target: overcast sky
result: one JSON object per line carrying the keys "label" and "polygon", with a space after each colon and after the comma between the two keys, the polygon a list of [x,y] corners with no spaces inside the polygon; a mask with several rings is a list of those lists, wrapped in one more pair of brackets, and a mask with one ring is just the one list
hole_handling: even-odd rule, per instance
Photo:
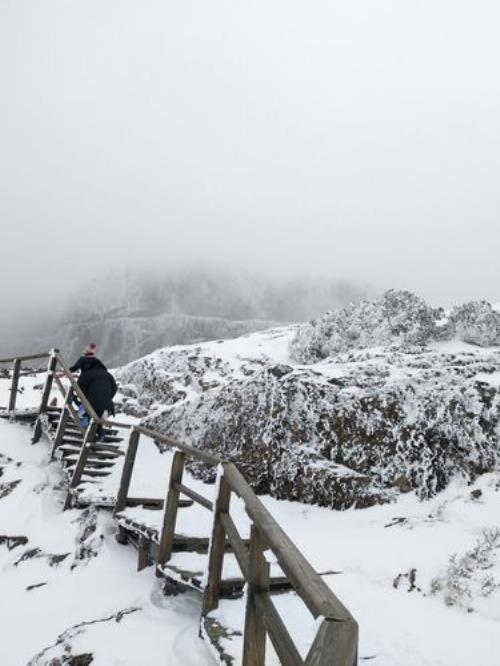
{"label": "overcast sky", "polygon": [[135,0],[0,0],[0,135],[1,305],[15,297],[27,307],[47,289],[54,294],[115,266],[210,262],[276,273],[320,272],[379,285],[413,289],[433,302],[445,304],[480,297],[500,301],[500,3],[496,0],[332,0]]}

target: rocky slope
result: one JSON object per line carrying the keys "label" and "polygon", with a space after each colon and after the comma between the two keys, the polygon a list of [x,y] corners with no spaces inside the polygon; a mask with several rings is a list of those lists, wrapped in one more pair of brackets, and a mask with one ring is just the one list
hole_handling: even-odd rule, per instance
{"label": "rocky slope", "polygon": [[[431,308],[409,292],[389,292],[381,298],[334,312],[308,324],[276,329],[225,342],[164,349],[124,367],[118,375],[128,394],[128,408],[147,417],[149,423],[189,443],[236,460],[255,489],[280,497],[340,508],[386,502],[400,492],[415,491],[421,497],[430,497],[445,488],[456,475],[470,481],[497,466],[499,450],[500,380],[500,353],[499,342],[500,314],[486,302],[465,305],[449,313]],[[195,471],[207,478],[211,473],[201,467]]]}

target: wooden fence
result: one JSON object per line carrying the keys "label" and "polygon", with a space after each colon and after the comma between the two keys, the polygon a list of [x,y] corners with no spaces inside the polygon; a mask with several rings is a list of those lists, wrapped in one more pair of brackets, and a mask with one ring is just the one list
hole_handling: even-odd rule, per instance
{"label": "wooden fence", "polygon": [[[175,449],[165,501],[151,499],[164,509],[159,545],[154,551],[145,549],[139,555],[144,565],[153,559],[157,566],[157,574],[166,570],[173,551],[178,510],[182,503],[181,494],[203,507],[211,514],[211,534],[201,614],[202,628],[209,615],[218,607],[223,586],[222,575],[224,558],[232,551],[237,561],[247,588],[243,642],[243,666],[264,666],[266,662],[266,637],[269,637],[282,664],[286,666],[353,666],[357,663],[358,629],[356,621],[283,530],[250,487],[234,463],[223,460],[209,453],[184,444],[159,432],[139,425],[118,424],[131,429],[114,511],[116,516],[126,508],[149,500],[128,497],[132,473],[141,436],[146,436]],[[77,415],[71,413],[72,398],[76,395],[86,409],[91,419],[86,431],[81,453],[71,484],[78,484],[85,461],[85,451],[95,439],[97,425],[116,425],[115,421],[100,419],[81,391],[64,360],[56,349],[48,353],[8,359],[0,359],[0,363],[12,362],[12,384],[8,411],[11,417],[15,417],[17,392],[22,363],[29,360],[48,358],[48,368],[38,412],[41,416],[48,411],[50,391],[55,380],[64,397],[64,403],[55,437],[56,441],[63,426],[63,419],[72,417],[78,423]],[[286,618],[281,616],[272,599],[269,564],[264,555],[268,550],[273,554],[290,584],[314,618],[319,619],[319,628],[307,656],[302,657],[287,627]],[[183,479],[187,460],[193,460],[219,469],[216,501],[209,500],[188,486]],[[231,515],[231,498],[234,494],[241,500],[251,524],[249,542],[242,538]],[[60,371],[68,379],[69,387],[66,391],[56,374]],[[39,425],[32,436],[35,443],[41,437]],[[72,504],[70,487],[66,508]]]}

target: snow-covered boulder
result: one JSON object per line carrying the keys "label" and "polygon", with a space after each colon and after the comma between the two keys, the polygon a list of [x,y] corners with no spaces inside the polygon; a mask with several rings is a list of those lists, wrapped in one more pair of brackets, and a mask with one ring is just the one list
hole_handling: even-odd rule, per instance
{"label": "snow-covered boulder", "polygon": [[483,347],[496,346],[500,346],[500,313],[495,310],[489,302],[483,300],[482,301],[470,302],[461,306],[455,307],[452,311],[449,319],[453,334],[459,339],[471,344]]}
{"label": "snow-covered boulder", "polygon": [[[119,373],[119,380],[136,386],[137,399],[149,412],[147,423],[188,443],[237,462],[254,489],[280,497],[339,508],[385,502],[399,492],[415,491],[420,497],[429,497],[444,489],[457,474],[468,482],[496,466],[500,451],[500,349],[482,349],[459,341],[432,341],[443,327],[442,313],[426,308],[415,298],[391,294],[383,302],[392,316],[371,329],[373,341],[385,327],[388,345],[369,349],[347,349],[306,367],[290,356],[301,329],[295,326],[250,335],[239,339],[182,347],[166,348],[124,367]],[[211,471],[195,465],[192,469],[205,478],[211,478]],[[404,317],[401,301],[409,304],[409,315]],[[433,342],[426,347],[416,343],[428,338]],[[392,344],[396,338],[406,344]]]}
{"label": "snow-covered boulder", "polygon": [[390,290],[378,299],[371,301],[365,300],[342,309],[328,312],[323,316],[300,327],[291,345],[291,355],[297,362],[312,363],[336,354],[353,349],[394,346],[403,347],[424,345],[438,336],[436,323],[442,315],[442,310],[429,307],[424,301],[411,292]]}

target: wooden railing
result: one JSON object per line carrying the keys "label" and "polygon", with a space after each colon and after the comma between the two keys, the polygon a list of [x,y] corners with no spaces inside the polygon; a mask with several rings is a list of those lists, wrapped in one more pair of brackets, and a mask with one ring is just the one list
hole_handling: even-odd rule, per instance
{"label": "wooden railing", "polygon": [[[282,664],[286,666],[354,666],[357,662],[358,628],[355,620],[329,587],[317,573],[255,494],[235,465],[207,452],[182,443],[157,431],[139,425],[117,424],[131,429],[114,511],[116,516],[129,505],[138,505],[138,498],[128,498],[134,464],[141,436],[146,436],[175,449],[165,501],[151,499],[164,509],[162,527],[155,559],[158,571],[167,566],[173,552],[178,509],[182,505],[181,494],[199,504],[212,514],[211,532],[206,581],[203,591],[202,623],[218,606],[223,586],[222,575],[228,542],[241,570],[247,588],[243,645],[243,666],[264,666],[266,657],[266,637],[269,637]],[[13,362],[13,370],[9,414],[15,415],[17,391],[22,361],[49,358],[47,376],[39,409],[41,416],[47,411],[50,394],[54,380],[64,396],[64,403],[55,438],[64,430],[63,419],[71,417],[78,423],[77,415],[71,412],[73,397],[77,396],[86,409],[90,419],[72,482],[73,486],[77,485],[85,464],[85,452],[95,436],[98,425],[117,425],[116,421],[100,419],[81,390],[57,349],[47,353],[9,359],[0,359],[0,363]],[[269,564],[265,557],[268,550],[273,554],[291,585],[314,618],[321,619],[317,633],[306,657],[302,657],[282,617],[273,602],[270,590]],[[216,501],[210,500],[188,486],[183,480],[187,460],[193,460],[218,469]],[[242,538],[231,515],[231,498],[234,493],[242,502],[250,522],[250,543]],[[66,390],[57,375],[59,367],[70,383]],[[35,428],[33,442],[38,440],[42,433]],[[65,507],[71,506],[71,487]],[[150,554],[144,554],[144,562],[148,561]]]}
{"label": "wooden railing", "polygon": [[[357,662],[358,629],[355,620],[286,534],[252,490],[234,463],[224,461],[213,455],[182,443],[157,431],[135,425],[130,436],[114,514],[122,512],[128,504],[128,493],[141,434],[175,449],[164,507],[163,521],[159,541],[159,550],[155,560],[158,568],[167,567],[173,552],[180,495],[187,497],[213,513],[206,583],[203,593],[202,621],[217,608],[223,587],[222,574],[228,540],[247,586],[244,637],[243,666],[264,666],[266,639],[268,635],[281,662],[287,666],[354,666]],[[264,554],[267,550],[271,551],[294,589],[314,618],[322,618],[316,637],[306,658],[302,658],[289,631],[272,600],[270,589],[269,566]],[[216,500],[213,502],[187,486],[183,480],[186,462],[190,459],[219,468]],[[232,493],[242,500],[251,524],[249,548],[239,532],[231,516],[230,505]],[[146,562],[151,554],[143,553],[142,561]]]}

